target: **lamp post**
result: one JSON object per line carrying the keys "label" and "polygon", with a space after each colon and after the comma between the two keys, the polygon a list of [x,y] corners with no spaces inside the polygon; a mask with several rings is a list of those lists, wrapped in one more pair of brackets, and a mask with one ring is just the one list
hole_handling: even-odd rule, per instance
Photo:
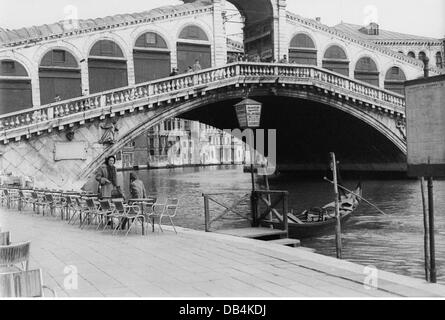
{"label": "lamp post", "polygon": [[[246,98],[234,106],[237,116],[238,121],[240,129],[251,129],[258,128],[260,125],[262,103],[251,99]],[[250,165],[252,188],[252,193],[251,200],[252,204],[253,220],[253,225],[256,226],[256,217],[257,219],[255,200],[255,191],[254,168],[253,164],[255,155],[254,149],[255,141],[255,136],[252,132],[252,137],[249,148],[250,152]]]}

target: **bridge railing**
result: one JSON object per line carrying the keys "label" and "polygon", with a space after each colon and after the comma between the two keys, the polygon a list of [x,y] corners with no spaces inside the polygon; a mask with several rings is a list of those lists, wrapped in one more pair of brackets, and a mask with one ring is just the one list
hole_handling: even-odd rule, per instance
{"label": "bridge railing", "polygon": [[[306,80],[310,82],[327,85],[331,88],[338,89],[348,96],[352,93],[356,94],[358,98],[365,97],[404,114],[405,100],[403,96],[339,74],[314,66],[287,64],[277,64],[242,62],[237,62],[220,67],[212,68],[193,73],[189,73],[167,78],[116,89],[33,108],[25,109],[12,113],[0,115],[0,136],[6,137],[9,132],[21,129],[29,129],[33,127],[44,127],[45,124],[56,123],[60,120],[65,120],[75,122],[83,121],[88,118],[88,111],[93,110],[99,111],[104,116],[113,112],[112,107],[119,105],[130,104],[129,109],[134,102],[144,102],[148,104],[156,102],[157,97],[172,96],[176,93],[184,92],[188,94],[202,88],[212,85],[217,88],[222,80],[242,80],[246,81],[252,78],[256,81],[264,79],[269,79],[282,82],[296,83]],[[93,114],[97,116],[98,111]]]}

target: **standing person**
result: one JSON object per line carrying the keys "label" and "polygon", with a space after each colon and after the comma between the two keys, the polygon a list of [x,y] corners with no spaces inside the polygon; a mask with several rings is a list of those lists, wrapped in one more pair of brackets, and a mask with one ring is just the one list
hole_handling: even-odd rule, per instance
{"label": "standing person", "polygon": [[[147,198],[146,190],[144,184],[141,180],[140,181],[134,172],[130,173],[130,191],[131,199],[143,199]],[[124,218],[122,222],[121,229],[125,229],[128,223],[128,219]]]}
{"label": "standing person", "polygon": [[202,68],[198,59],[197,60],[196,58],[195,63],[193,67],[193,71],[197,72],[198,71],[202,70]]}
{"label": "standing person", "polygon": [[115,155],[107,157],[105,162],[96,172],[96,179],[99,183],[100,187],[100,197],[103,199],[111,199],[113,190],[115,189],[119,189],[117,185],[117,176],[115,164],[116,160]]}
{"label": "standing person", "polygon": [[132,172],[131,174],[130,172],[130,190],[131,198],[134,199],[142,199],[147,198],[146,188],[145,187],[143,182]]}
{"label": "standing person", "polygon": [[178,75],[178,73],[177,68],[172,68],[172,73],[171,71],[170,76],[174,76]]}
{"label": "standing person", "polygon": [[280,61],[280,63],[288,63],[287,55],[283,55],[283,57]]}
{"label": "standing person", "polygon": [[193,73],[194,71],[192,67],[190,66],[189,65],[186,71],[186,73]]}

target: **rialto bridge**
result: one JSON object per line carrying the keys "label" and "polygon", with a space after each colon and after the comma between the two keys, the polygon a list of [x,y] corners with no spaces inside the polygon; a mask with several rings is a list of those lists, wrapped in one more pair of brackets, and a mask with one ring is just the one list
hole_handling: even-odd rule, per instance
{"label": "rialto bridge", "polygon": [[[113,16],[101,19],[76,21],[16,30],[0,30],[0,142],[0,170],[19,176],[32,176],[36,185],[54,188],[79,188],[108,155],[115,153],[127,143],[167,118],[180,117],[196,120],[224,129],[237,127],[233,105],[247,94],[265,104],[262,127],[278,129],[278,147],[292,159],[304,154],[304,161],[321,162],[314,150],[343,152],[360,155],[350,161],[370,157],[378,163],[402,164],[406,153],[405,130],[405,101],[403,95],[403,81],[424,76],[424,62],[388,47],[286,11],[286,0],[230,0],[245,18],[244,44],[235,48],[226,35],[224,20],[224,2],[220,0],[185,1],[183,5],[160,8],[138,14]],[[258,62],[228,62],[228,57],[241,50]],[[191,73],[183,72],[198,59],[204,69]],[[439,68],[430,63],[430,74],[440,74]],[[171,68],[179,68],[180,75],[169,76]],[[440,46],[440,41],[428,40],[430,46]],[[111,135],[113,143],[105,142]]]}

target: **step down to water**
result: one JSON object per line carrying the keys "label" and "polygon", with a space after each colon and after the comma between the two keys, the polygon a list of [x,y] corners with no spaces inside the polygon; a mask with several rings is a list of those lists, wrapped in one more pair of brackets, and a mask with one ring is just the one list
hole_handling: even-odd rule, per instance
{"label": "step down to water", "polygon": [[217,233],[241,237],[256,239],[261,239],[268,240],[271,238],[279,239],[288,236],[286,231],[267,228],[237,228],[235,229],[231,229],[219,230],[215,232]]}
{"label": "step down to water", "polygon": [[271,243],[288,246],[293,247],[300,247],[301,243],[300,244],[300,240],[296,239],[284,238],[281,239],[271,240],[267,242]]}
{"label": "step down to water", "polygon": [[315,252],[316,250],[311,248],[303,247],[299,247],[299,249],[310,252]]}

